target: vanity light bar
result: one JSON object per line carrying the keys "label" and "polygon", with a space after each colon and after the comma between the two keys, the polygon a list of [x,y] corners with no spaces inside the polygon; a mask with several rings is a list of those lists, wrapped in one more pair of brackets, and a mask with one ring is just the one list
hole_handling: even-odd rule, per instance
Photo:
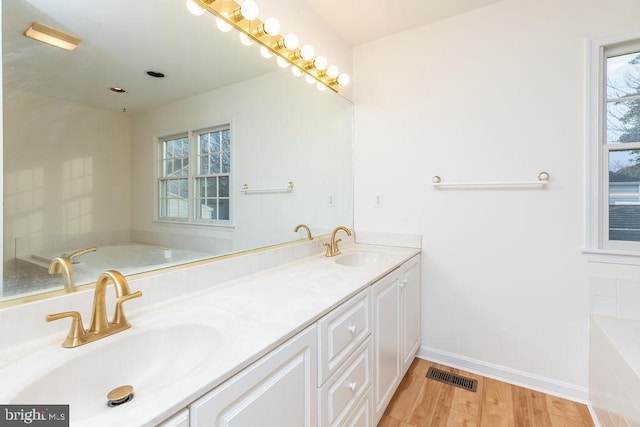
{"label": "vanity light bar", "polygon": [[298,46],[297,36],[294,43],[291,33],[285,36],[279,35],[280,27],[274,28],[272,24],[278,21],[273,18],[267,18],[264,22],[257,18],[250,20],[253,16],[246,17],[240,4],[232,0],[191,0],[208,10],[226,23],[246,35],[248,39],[258,43],[269,52],[286,61],[304,73],[335,92],[339,92],[339,87],[348,84],[350,80],[348,74],[338,74],[338,69],[334,66],[327,67],[323,62],[327,60],[323,56],[321,61],[314,60],[314,52],[312,47],[308,45]]}

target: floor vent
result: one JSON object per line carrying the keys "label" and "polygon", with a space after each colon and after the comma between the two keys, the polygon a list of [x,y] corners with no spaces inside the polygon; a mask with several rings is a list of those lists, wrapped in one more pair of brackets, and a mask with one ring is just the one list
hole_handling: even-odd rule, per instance
{"label": "floor vent", "polygon": [[465,377],[447,372],[430,366],[425,377],[431,379],[448,384],[468,390],[473,392],[477,392],[477,387],[478,381]]}

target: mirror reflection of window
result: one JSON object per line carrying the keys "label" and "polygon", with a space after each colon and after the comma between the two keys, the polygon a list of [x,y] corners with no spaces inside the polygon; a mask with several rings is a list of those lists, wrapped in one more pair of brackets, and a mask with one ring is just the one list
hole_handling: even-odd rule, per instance
{"label": "mirror reflection of window", "polygon": [[[231,134],[229,124],[218,127],[206,129],[160,139],[160,175],[158,181],[159,198],[158,219],[186,222],[227,223],[231,220],[231,199],[230,195],[231,169]],[[196,167],[190,168],[191,153],[195,153]]]}

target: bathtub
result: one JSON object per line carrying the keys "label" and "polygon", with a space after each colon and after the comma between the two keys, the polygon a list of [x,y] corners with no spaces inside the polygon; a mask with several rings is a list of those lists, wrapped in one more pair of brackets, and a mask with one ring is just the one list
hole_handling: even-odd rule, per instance
{"label": "bathtub", "polygon": [[590,332],[590,373],[589,377],[590,403],[600,425],[604,427],[615,426],[640,426],[640,322],[618,318],[598,316],[592,316]]}
{"label": "bathtub", "polygon": [[[116,270],[125,275],[129,275],[151,270],[182,264],[212,257],[212,254],[201,252],[142,244],[124,244],[109,246],[99,246],[95,252],[90,252],[75,258],[76,263],[72,264],[74,284],[94,282],[104,270]],[[53,253],[32,254],[33,258],[48,265],[52,259],[63,253],[70,253],[83,248],[73,248],[69,250]]]}

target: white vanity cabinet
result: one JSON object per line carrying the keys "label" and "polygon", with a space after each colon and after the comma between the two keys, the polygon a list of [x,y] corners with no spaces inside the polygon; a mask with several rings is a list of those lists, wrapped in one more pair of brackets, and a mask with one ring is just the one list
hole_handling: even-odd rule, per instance
{"label": "white vanity cabinet", "polygon": [[[237,427],[269,426],[286,427],[372,427],[377,424],[415,355],[420,343],[420,258],[418,254],[336,308],[309,327],[188,406],[188,427],[214,426]],[[167,426],[186,427],[187,410],[167,421]]]}
{"label": "white vanity cabinet", "polygon": [[316,325],[304,331],[190,405],[190,427],[224,426],[233,427],[264,426],[293,427],[317,427],[317,346]]}
{"label": "white vanity cabinet", "polygon": [[373,318],[373,378],[374,424],[378,422],[383,414],[396,389],[411,363],[419,346],[420,338],[420,265],[419,256],[415,256],[400,267],[381,279],[372,286]]}

